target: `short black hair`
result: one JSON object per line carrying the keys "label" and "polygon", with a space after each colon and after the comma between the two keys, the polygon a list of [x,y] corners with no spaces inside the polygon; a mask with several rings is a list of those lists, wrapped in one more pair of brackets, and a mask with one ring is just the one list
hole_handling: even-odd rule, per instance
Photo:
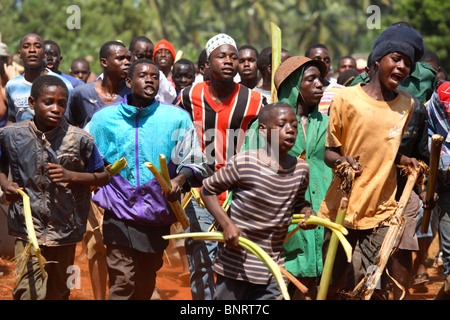
{"label": "short black hair", "polygon": [[135,61],[132,63],[128,70],[128,73],[127,78],[131,79],[133,76],[136,66],[143,63],[148,64],[154,65],[158,71],[158,76],[159,74],[159,68],[155,63],[154,61],[149,59],[144,58]]}
{"label": "short black hair", "polygon": [[207,54],[205,49],[203,49],[200,53],[198,57],[197,63],[198,67],[202,67],[205,66],[207,58]]}
{"label": "short black hair", "polygon": [[265,74],[265,69],[266,71],[267,66],[271,64],[271,59],[272,47],[267,47],[263,49],[259,52],[259,53],[257,61],[257,65],[258,69],[261,73],[261,74]]}
{"label": "short black hair", "polygon": [[238,48],[238,52],[242,50],[248,49],[252,50],[256,53],[256,57],[258,60],[259,53],[257,49],[253,46],[249,44],[244,44],[246,45],[243,45]]}
{"label": "short black hair", "polygon": [[185,58],[182,58],[178,60],[173,64],[173,70],[175,67],[175,65],[188,65],[192,67],[194,71],[194,75],[195,73],[195,66],[193,62]]}
{"label": "short black hair", "polygon": [[58,43],[52,40],[45,40],[44,43],[44,47],[47,43],[49,45],[53,45],[57,47],[58,53],[61,54],[60,45],[59,47]]}
{"label": "short black hair", "polygon": [[281,101],[273,103],[267,105],[263,108],[261,110],[258,115],[258,120],[260,125],[261,124],[267,125],[267,124],[272,117],[272,113],[276,111],[278,109],[284,109],[288,108],[294,110],[294,108],[289,104],[285,102],[279,102]]}
{"label": "short black hair", "polygon": [[67,87],[63,80],[58,77],[59,76],[49,75],[42,75],[35,79],[32,84],[30,95],[33,99],[37,100],[39,96],[42,92],[44,87],[48,87],[55,86],[61,87],[65,91],[67,96],[69,95],[69,92]]}
{"label": "short black hair", "polygon": [[420,60],[420,61],[427,62],[434,62],[438,66],[440,65],[440,61],[438,55],[433,51],[429,50],[425,50],[424,54]]}
{"label": "short black hair", "polygon": [[86,64],[88,67],[89,68],[90,68],[90,64],[89,63],[85,58],[81,57],[79,58],[77,58],[73,60],[71,65],[78,63]]}
{"label": "short black hair", "polygon": [[345,59],[350,59],[354,61],[356,66],[356,59],[353,57],[349,55],[345,55],[347,56],[344,56],[339,59],[338,65],[339,67],[340,62]]}
{"label": "short black hair", "polygon": [[38,37],[42,40],[42,44],[44,44],[44,40],[43,39],[39,34],[35,33],[28,33],[24,35],[21,39],[19,43],[19,47],[21,47],[23,42],[26,37],[30,35],[34,35]]}
{"label": "short black hair", "polygon": [[316,43],[311,45],[306,49],[305,53],[305,57],[309,57],[310,51],[314,49],[320,48],[327,49],[325,50],[329,51],[327,47],[324,44],[320,43]]}
{"label": "short black hair", "polygon": [[137,43],[140,42],[148,43],[153,45],[153,43],[148,37],[144,36],[135,36],[131,41],[129,46],[129,50],[132,51]]}
{"label": "short black hair", "polygon": [[[268,65],[271,65],[272,61],[272,48],[271,46],[263,48],[260,52],[259,52],[257,60],[257,67],[261,74],[263,75],[266,73],[266,69]],[[281,51],[283,53],[289,53],[288,49],[282,48]]]}
{"label": "short black hair", "polygon": [[121,42],[119,41],[109,41],[105,43],[104,43],[101,48],[99,54],[99,58],[102,59],[107,58],[109,55],[111,51],[111,47],[116,46],[121,46],[125,48],[127,47]]}

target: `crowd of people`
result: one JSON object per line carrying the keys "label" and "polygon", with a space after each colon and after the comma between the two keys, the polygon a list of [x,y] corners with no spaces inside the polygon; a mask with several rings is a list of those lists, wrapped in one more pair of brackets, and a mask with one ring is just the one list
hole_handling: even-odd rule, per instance
{"label": "crowd of people", "polygon": [[[167,249],[176,250],[184,265],[180,279],[188,278],[193,300],[278,300],[283,298],[279,285],[265,264],[238,244],[241,236],[255,242],[275,261],[309,289],[303,292],[288,280],[289,295],[295,299],[316,300],[332,231],[306,222],[313,215],[334,222],[342,201],[336,169],[348,163],[355,177],[344,221],[354,256],[349,263],[342,247],[338,247],[326,299],[346,299],[376,261],[406,183],[397,166],[418,168],[419,161],[430,164],[430,135],[438,134],[444,137],[433,200],[426,199],[426,187],[413,189],[405,213],[405,231],[391,255],[385,272],[372,299],[408,299],[411,287],[424,286],[429,280],[425,264],[432,239],[439,236],[445,281],[436,299],[450,298],[450,170],[450,84],[436,54],[426,49],[422,36],[409,24],[401,21],[386,28],[373,43],[373,49],[363,65],[351,55],[341,57],[334,72],[330,52],[324,43],[311,44],[302,56],[281,48],[281,65],[272,67],[272,46],[260,50],[249,44],[238,45],[230,34],[220,33],[208,39],[195,62],[177,55],[174,45],[164,38],[155,44],[145,36],[135,36],[128,45],[116,40],[106,41],[98,52],[101,74],[93,74],[85,57],[73,60],[68,74],[59,69],[63,54],[57,42],[31,32],[21,37],[16,63],[4,44],[0,48],[1,61],[0,124],[1,163],[0,182],[3,203],[8,203],[8,231],[15,239],[15,256],[21,256],[30,241],[20,189],[29,195],[34,229],[43,256],[48,262],[42,270],[36,252],[23,264],[17,262],[17,280],[12,294],[14,299],[69,299],[66,269],[74,264],[76,245],[81,242],[89,262],[90,277],[95,300],[147,300],[157,293],[157,271],[162,267]],[[190,238],[169,242],[163,235],[209,231],[213,227],[223,233],[224,244]],[[171,204],[193,194],[184,209],[190,226],[182,228]],[[170,179],[168,193],[148,168],[149,161],[162,171],[166,165]],[[128,165],[116,175],[110,175],[110,166],[125,156]],[[432,210],[429,231],[421,233],[424,208]],[[298,230],[286,241],[286,236],[298,227],[290,224],[293,214],[303,214]],[[161,165],[161,154],[168,161]]]}

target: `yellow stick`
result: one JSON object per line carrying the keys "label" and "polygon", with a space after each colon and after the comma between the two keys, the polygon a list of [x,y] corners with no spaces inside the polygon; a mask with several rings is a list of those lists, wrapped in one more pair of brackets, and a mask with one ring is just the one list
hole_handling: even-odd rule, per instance
{"label": "yellow stick", "polygon": [[[110,177],[114,176],[116,174],[122,170],[128,165],[127,161],[125,157],[122,157],[122,158],[116,161],[112,164],[107,166],[106,169],[109,173]],[[92,186],[91,188],[91,192],[99,188],[96,186]]]}
{"label": "yellow stick", "polygon": [[[430,162],[428,178],[426,196],[426,201],[429,202],[434,197],[436,182],[437,174],[439,166],[440,156],[442,146],[444,138],[438,134],[434,134],[431,138],[432,140],[431,144],[430,157]],[[429,226],[431,213],[431,209],[425,207],[423,214],[421,229],[421,233],[425,234],[428,230]]]}
{"label": "yellow stick", "polygon": [[[243,237],[239,237],[239,245],[248,250],[257,256],[268,268],[273,275],[280,287],[281,292],[285,300],[290,300],[286,285],[282,276],[281,268],[273,260],[270,256],[255,243]],[[224,241],[222,232],[199,232],[179,234],[175,234],[171,235],[163,236],[164,239],[170,239],[190,237],[202,240],[219,241],[223,242]]]}
{"label": "yellow stick", "polygon": [[[326,300],[328,292],[329,285],[331,278],[333,268],[337,250],[339,242],[339,237],[338,233],[333,232],[331,236],[324,265],[320,283],[316,300]],[[344,196],[341,201],[340,209],[336,217],[336,223],[342,225],[344,222],[348,204],[348,200],[346,196]],[[351,245],[350,247],[350,257],[348,252],[347,255],[347,259],[350,263],[351,259]],[[349,249],[344,247],[344,249],[348,249],[346,251]]]}
{"label": "yellow stick", "polygon": [[[169,202],[170,205],[177,219],[181,224],[184,230],[185,230],[189,227],[190,223],[183,208],[182,208],[180,203],[177,199],[177,201]],[[160,184],[164,192],[166,193],[170,192],[171,188],[168,184],[166,180],[162,175],[158,169],[153,164],[149,162],[145,162],[144,164],[153,174],[157,180]]]}
{"label": "yellow stick", "polygon": [[[47,274],[44,267],[45,258],[41,254],[36,235],[32,219],[32,215],[29,196],[21,189],[16,189],[23,198],[23,204],[26,226],[29,240],[34,249],[36,257],[37,257],[43,278],[46,278]],[[28,256],[27,262],[29,258]],[[31,255],[31,250],[30,253]]]}
{"label": "yellow stick", "polygon": [[274,81],[275,72],[281,62],[281,29],[274,23],[272,22],[270,23],[271,27],[272,49],[272,59],[271,66],[272,64],[271,83],[271,97],[272,103],[278,102],[277,94],[275,86]]}

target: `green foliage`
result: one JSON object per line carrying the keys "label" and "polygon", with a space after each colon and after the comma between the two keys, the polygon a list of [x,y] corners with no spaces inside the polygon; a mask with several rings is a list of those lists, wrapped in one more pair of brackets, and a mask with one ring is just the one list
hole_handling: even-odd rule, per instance
{"label": "green foliage", "polygon": [[[120,40],[127,45],[134,36],[145,35],[155,43],[164,38],[173,43],[176,51],[182,50],[185,58],[195,61],[207,40],[216,33],[225,32],[233,36],[238,45],[249,43],[260,49],[270,45],[270,21],[274,22],[282,29],[282,46],[287,49],[294,55],[302,55],[310,44],[320,42],[328,45],[335,67],[340,56],[355,53],[369,53],[374,39],[382,30],[370,30],[366,24],[368,18],[367,7],[373,4],[381,8],[382,29],[397,20],[408,20],[424,37],[427,48],[437,52],[444,66],[449,70],[450,29],[446,15],[450,8],[450,2],[437,0],[372,1],[366,0],[286,0],[280,1],[266,0],[151,0],[116,1],[106,0],[81,0],[75,1],[59,0],[43,2],[36,0],[0,0],[0,20],[2,41],[8,44],[9,51],[17,52],[20,37],[30,32],[38,33],[45,39],[51,39],[59,43],[64,58],[60,68],[64,72],[68,72],[72,60],[79,57],[90,57],[92,70],[97,73],[101,72],[98,56],[99,49],[104,42],[111,40]],[[71,13],[66,10],[71,5],[79,6],[81,13],[81,29],[70,29],[66,26]]]}

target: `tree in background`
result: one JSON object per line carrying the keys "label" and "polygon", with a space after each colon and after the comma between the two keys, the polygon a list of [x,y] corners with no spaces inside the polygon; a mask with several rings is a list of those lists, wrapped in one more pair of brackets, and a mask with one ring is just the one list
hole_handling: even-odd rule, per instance
{"label": "tree in background", "polygon": [[[199,53],[208,39],[219,32],[224,32],[232,35],[238,45],[251,44],[260,49],[270,45],[270,20],[275,23],[282,29],[282,46],[295,55],[302,55],[310,44],[320,42],[326,44],[330,51],[335,68],[339,57],[355,53],[370,53],[374,38],[392,22],[403,20],[410,22],[424,37],[427,48],[437,52],[445,69],[450,70],[450,56],[448,52],[450,37],[446,14],[450,6],[450,2],[437,0],[407,0],[394,2],[393,0],[344,0],[340,1],[328,0],[285,0],[281,1],[267,0],[130,0],[126,1],[84,0],[70,2],[59,0],[44,2],[36,0],[0,0],[0,23],[3,42],[7,43],[9,51],[16,53],[21,36],[32,31],[38,33],[45,39],[52,39],[59,43],[64,58],[60,67],[63,72],[68,72],[72,60],[79,57],[90,57],[92,71],[98,74],[101,70],[98,60],[98,52],[103,43],[110,40],[119,40],[128,46],[131,39],[137,35],[145,35],[155,43],[164,38],[171,42],[177,51],[182,49],[184,58],[196,61]],[[366,9],[371,5],[377,5],[381,11],[381,30],[367,28],[367,21],[370,15]],[[80,7],[81,19],[80,29],[67,29],[67,20],[70,16],[66,8],[71,5]]]}

